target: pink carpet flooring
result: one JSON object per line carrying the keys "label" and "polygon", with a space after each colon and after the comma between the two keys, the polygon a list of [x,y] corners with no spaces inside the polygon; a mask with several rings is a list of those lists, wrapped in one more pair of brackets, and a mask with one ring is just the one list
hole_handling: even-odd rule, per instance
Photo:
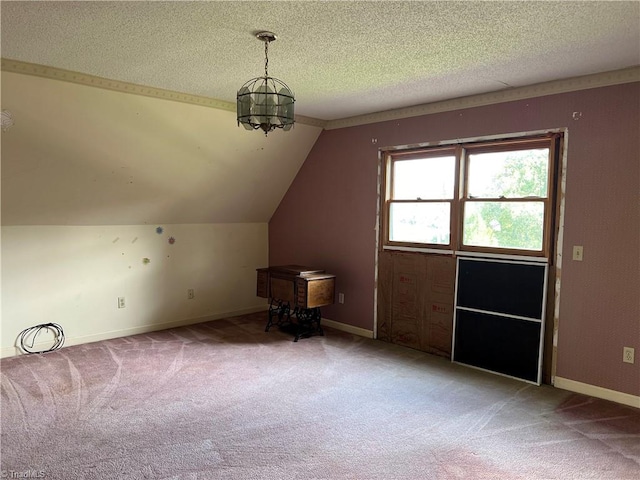
{"label": "pink carpet flooring", "polygon": [[428,354],[328,329],[324,336],[292,342],[292,337],[276,329],[265,334],[266,314],[255,314],[153,333],[64,348],[47,354],[8,358],[1,361],[1,467],[3,476],[29,473],[47,479],[307,479],[408,480],[431,479],[640,479],[640,410],[544,386],[539,387],[453,364]]}

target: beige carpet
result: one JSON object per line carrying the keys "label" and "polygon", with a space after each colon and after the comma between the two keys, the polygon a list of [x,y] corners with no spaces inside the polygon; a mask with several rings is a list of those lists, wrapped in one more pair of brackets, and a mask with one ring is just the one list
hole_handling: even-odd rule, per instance
{"label": "beige carpet", "polygon": [[638,479],[640,471],[640,410],[547,387],[539,387],[470,369],[427,354],[327,329],[324,336],[292,342],[292,337],[275,329],[265,334],[266,314],[258,314],[67,348],[47,354],[9,358],[1,361],[1,467],[3,475],[31,473],[46,479],[332,479],[384,480],[401,479]]}

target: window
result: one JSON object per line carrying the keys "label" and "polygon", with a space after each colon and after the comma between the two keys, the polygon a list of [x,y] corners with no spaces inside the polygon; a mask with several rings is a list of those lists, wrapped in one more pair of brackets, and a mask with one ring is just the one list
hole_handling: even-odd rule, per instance
{"label": "window", "polygon": [[465,144],[447,147],[388,151],[385,157],[384,182],[385,187],[383,225],[383,246],[390,247],[398,246],[505,253],[515,253],[543,256],[548,253],[548,242],[553,206],[554,167],[559,135],[537,138]]}
{"label": "window", "polygon": [[450,245],[451,204],[454,198],[455,176],[455,156],[453,150],[447,151],[435,151],[397,159],[391,163],[392,194],[389,206],[389,240],[395,242],[424,243],[443,245]]}

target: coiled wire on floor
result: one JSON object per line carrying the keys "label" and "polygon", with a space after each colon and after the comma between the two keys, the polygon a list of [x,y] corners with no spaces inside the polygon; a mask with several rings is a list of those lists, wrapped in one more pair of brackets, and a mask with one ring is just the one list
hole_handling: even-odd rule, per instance
{"label": "coiled wire on floor", "polygon": [[[64,333],[62,327],[55,323],[46,323],[27,328],[18,335],[17,343],[19,348],[26,354],[41,354],[56,350],[63,346],[65,339]],[[33,351],[35,341],[37,337],[44,328],[48,331],[53,331],[55,337],[53,345],[48,350]],[[30,340],[30,346],[26,345]]]}

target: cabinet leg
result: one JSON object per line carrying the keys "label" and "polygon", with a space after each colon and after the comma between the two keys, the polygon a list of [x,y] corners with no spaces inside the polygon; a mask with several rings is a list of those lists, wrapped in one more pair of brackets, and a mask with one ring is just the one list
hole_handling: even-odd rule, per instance
{"label": "cabinet leg", "polygon": [[[271,299],[271,300],[268,312],[268,320],[267,324],[265,328],[265,332],[268,332],[271,326],[276,325],[280,325],[284,324],[283,319],[286,315],[288,322],[290,319],[290,309],[289,304],[279,300]],[[277,317],[277,321],[273,321],[275,317]]]}
{"label": "cabinet leg", "polygon": [[295,326],[295,335],[294,342],[296,342],[303,337],[309,337],[315,335],[320,335],[324,336],[324,333],[320,325],[321,314],[319,308],[314,308],[308,309],[296,307],[294,312],[297,319]]}

